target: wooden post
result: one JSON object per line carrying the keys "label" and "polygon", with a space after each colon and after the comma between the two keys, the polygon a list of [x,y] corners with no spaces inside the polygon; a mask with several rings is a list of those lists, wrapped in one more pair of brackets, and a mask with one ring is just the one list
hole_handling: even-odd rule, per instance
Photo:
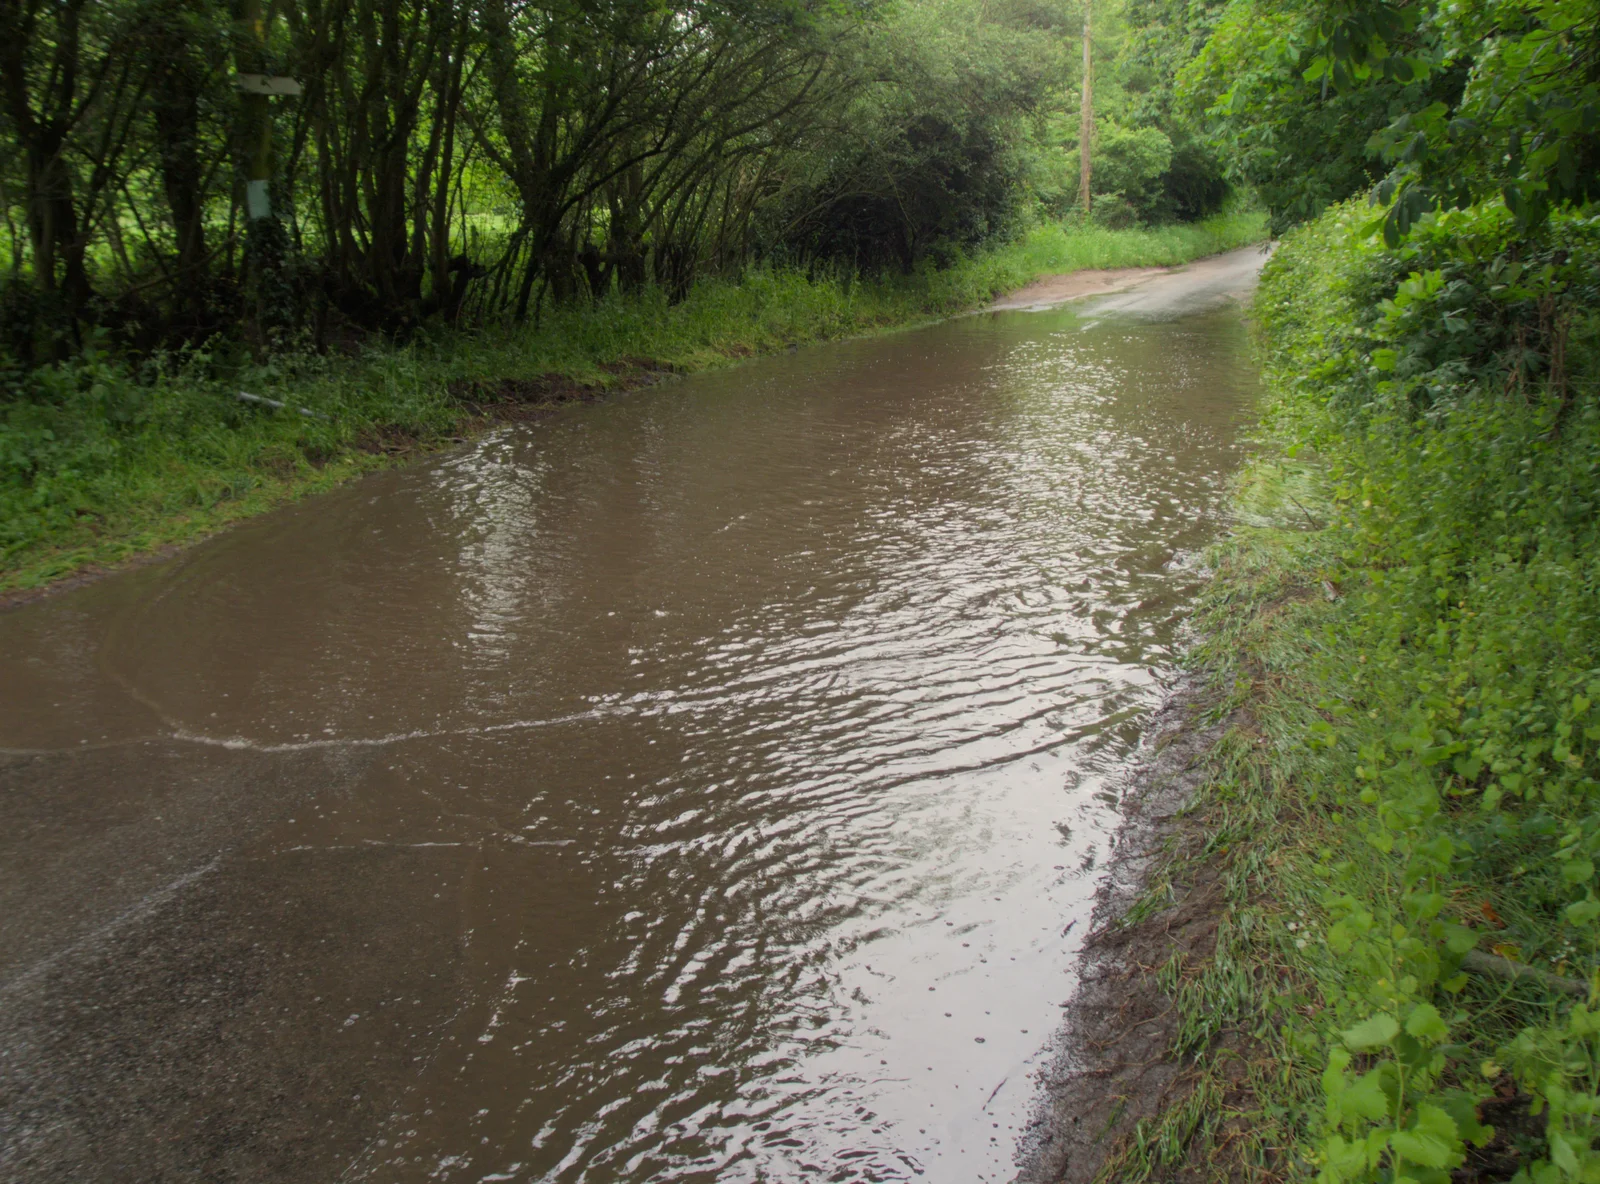
{"label": "wooden post", "polygon": [[300,95],[301,87],[294,79],[267,74],[268,0],[238,0],[239,28],[235,46],[236,68],[235,84],[240,93],[239,147],[245,182],[244,286],[247,301],[254,311],[247,319],[248,333],[258,357],[266,351],[273,324],[287,323],[289,298],[281,280],[286,244],[284,229],[273,213],[270,188],[274,165],[272,97]]}
{"label": "wooden post", "polygon": [[1089,219],[1091,208],[1091,150],[1094,127],[1092,92],[1092,65],[1091,44],[1092,22],[1092,0],[1085,0],[1085,12],[1083,32],[1083,70],[1080,129],[1080,202],[1084,222]]}
{"label": "wooden post", "polygon": [[[243,149],[246,185],[246,213],[251,222],[271,217],[269,189],[273,161],[272,122],[269,94],[264,87],[241,86]],[[266,17],[261,0],[242,0],[240,12],[242,28],[237,50],[237,72],[241,79],[262,77],[265,70],[266,42]]]}

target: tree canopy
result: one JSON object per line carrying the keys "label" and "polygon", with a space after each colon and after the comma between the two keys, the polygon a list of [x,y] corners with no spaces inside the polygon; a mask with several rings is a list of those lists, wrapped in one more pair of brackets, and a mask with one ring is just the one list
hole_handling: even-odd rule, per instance
{"label": "tree canopy", "polygon": [[[135,352],[243,329],[259,346],[287,341],[323,347],[349,329],[406,335],[421,326],[535,317],[545,305],[655,285],[677,298],[700,274],[733,274],[753,260],[901,271],[1007,232],[1035,212],[1056,217],[1074,209],[1082,0],[474,0],[14,0],[0,9],[0,194],[9,233],[0,325],[11,353],[30,365],[69,353],[94,326]],[[1185,128],[1170,93],[1171,56],[1111,11],[1096,20],[1098,197],[1110,222],[1199,217],[1215,209],[1224,192],[1220,168]]]}
{"label": "tree canopy", "polygon": [[1274,0],[1232,0],[1220,11],[1200,50],[1179,70],[1178,92],[1191,117],[1203,124],[1235,176],[1261,193],[1280,228],[1371,188],[1385,208],[1384,235],[1395,244],[1428,209],[1465,207],[1499,196],[1524,230],[1537,228],[1553,208],[1583,206],[1596,198],[1600,110],[1600,7],[1591,0],[1435,0],[1328,0],[1287,6]]}

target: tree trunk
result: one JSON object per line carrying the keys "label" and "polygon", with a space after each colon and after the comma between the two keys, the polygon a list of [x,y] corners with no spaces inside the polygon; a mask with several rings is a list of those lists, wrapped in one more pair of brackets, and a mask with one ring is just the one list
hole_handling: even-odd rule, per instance
{"label": "tree trunk", "polygon": [[[85,264],[86,240],[81,231],[72,170],[66,157],[68,135],[78,114],[79,20],[85,0],[70,0],[54,7],[54,25],[49,35],[35,32],[16,3],[0,3],[0,89],[25,161],[25,199],[35,282],[40,291],[64,296],[63,310],[72,324],[93,296]],[[30,36],[53,43],[48,79],[39,94],[37,111],[28,74]]]}
{"label": "tree trunk", "polygon": [[186,311],[200,307],[208,262],[204,226],[205,204],[205,167],[201,158],[200,99],[205,83],[203,66],[188,57],[181,42],[179,21],[173,16],[154,41],[154,48],[167,54],[160,68],[157,93],[152,104],[161,178],[177,249],[175,306]]}

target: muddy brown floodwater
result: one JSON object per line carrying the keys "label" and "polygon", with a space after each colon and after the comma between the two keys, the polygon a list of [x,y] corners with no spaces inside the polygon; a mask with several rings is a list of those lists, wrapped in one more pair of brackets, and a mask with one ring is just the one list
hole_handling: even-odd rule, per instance
{"label": "muddy brown floodwater", "polygon": [[[0,615],[0,1169],[6,1180],[501,1181],[1001,1180],[1011,1176],[1117,817],[1117,779],[1166,683],[1205,544],[1219,533],[1255,387],[1240,317],[1176,275],[1100,307],[1000,313],[751,363],[493,432],[465,448],[258,519],[181,556]],[[1238,289],[1260,260],[1241,253]]]}

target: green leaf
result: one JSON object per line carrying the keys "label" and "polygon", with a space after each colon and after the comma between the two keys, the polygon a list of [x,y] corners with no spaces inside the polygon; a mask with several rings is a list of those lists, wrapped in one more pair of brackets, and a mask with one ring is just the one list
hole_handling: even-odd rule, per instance
{"label": "green leaf", "polygon": [[1578,926],[1586,925],[1600,918],[1600,900],[1591,898],[1568,905],[1565,911],[1566,920],[1571,924]]}
{"label": "green leaf", "polygon": [[1378,1014],[1342,1032],[1341,1037],[1346,1045],[1353,1050],[1359,1051],[1388,1045],[1400,1031],[1400,1025],[1396,1017],[1386,1014]]}
{"label": "green leaf", "polygon": [[1326,935],[1326,942],[1333,952],[1340,955],[1348,954],[1353,945],[1354,937],[1348,924],[1344,921],[1339,921],[1329,928]]}
{"label": "green leaf", "polygon": [[1468,1092],[1461,1090],[1452,1090],[1437,1097],[1438,1104],[1454,1119],[1458,1133],[1463,1140],[1476,1146],[1484,1146],[1494,1136],[1494,1128],[1483,1124],[1477,1115],[1477,1100]]}
{"label": "green leaf", "polygon": [[1455,1122],[1447,1112],[1435,1105],[1424,1103],[1418,1107],[1416,1123],[1412,1128],[1395,1132],[1389,1143],[1396,1154],[1413,1163],[1430,1168],[1446,1168],[1455,1166],[1463,1157],[1464,1147]]}
{"label": "green leaf", "polygon": [[1363,1075],[1345,1088],[1339,1099],[1339,1105],[1346,1115],[1362,1118],[1372,1122],[1382,1121],[1389,1116],[1390,1102],[1382,1087],[1380,1070],[1373,1070]]}
{"label": "green leaf", "polygon": [[1579,1175],[1579,1165],[1576,1154],[1568,1138],[1552,1124],[1547,1130],[1547,1135],[1552,1161],[1568,1178],[1577,1179]]}
{"label": "green leaf", "polygon": [[1359,1141],[1347,1141],[1339,1134],[1331,1134],[1322,1142],[1321,1149],[1325,1172],[1331,1181],[1353,1180],[1361,1178],[1368,1165],[1368,1153],[1365,1144]]}
{"label": "green leaf", "polygon": [[1449,1036],[1449,1027],[1435,1007],[1429,1003],[1420,1003],[1411,1010],[1405,1022],[1405,1031],[1414,1038],[1429,1044],[1437,1044],[1442,1042]]}
{"label": "green leaf", "polygon": [[1588,859],[1574,859],[1567,862],[1563,867],[1562,871],[1563,879],[1569,883],[1583,883],[1592,881],[1594,877],[1594,864]]}

